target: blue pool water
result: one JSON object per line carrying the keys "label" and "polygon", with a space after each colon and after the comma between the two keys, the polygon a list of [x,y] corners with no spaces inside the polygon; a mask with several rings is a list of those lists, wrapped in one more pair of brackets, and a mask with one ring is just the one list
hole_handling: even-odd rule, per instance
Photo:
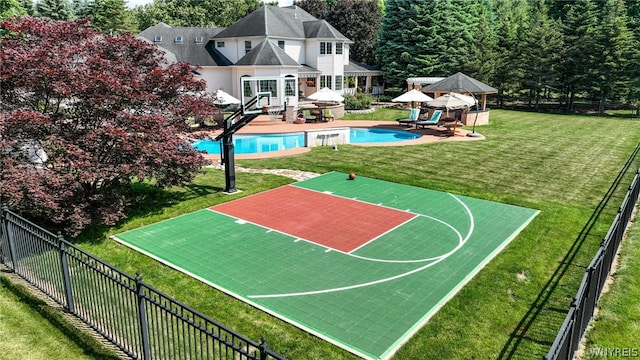
{"label": "blue pool water", "polygon": [[[236,154],[250,154],[277,151],[305,146],[304,133],[271,134],[247,135],[236,135],[233,137],[234,141],[234,150]],[[352,144],[365,143],[380,143],[404,141],[418,138],[422,135],[405,131],[389,129],[367,128],[350,128],[350,140]],[[200,151],[204,151],[209,154],[220,154],[220,145],[219,141],[205,140],[199,140],[192,144],[194,148]]]}

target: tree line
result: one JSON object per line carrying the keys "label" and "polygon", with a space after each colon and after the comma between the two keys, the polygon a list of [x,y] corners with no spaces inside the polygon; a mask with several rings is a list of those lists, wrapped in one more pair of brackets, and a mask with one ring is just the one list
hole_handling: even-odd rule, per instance
{"label": "tree line", "polygon": [[[377,65],[383,70],[387,86],[404,87],[406,78],[421,76],[446,76],[461,71],[498,89],[498,103],[512,99],[521,100],[536,105],[548,98],[558,99],[568,110],[572,110],[577,100],[589,100],[603,105],[610,102],[640,105],[640,1],[632,0],[301,0],[293,2],[319,19],[325,19],[354,42],[350,49],[351,58],[358,62]],[[110,33],[129,31],[134,34],[160,22],[175,26],[206,27],[227,27],[263,4],[257,0],[159,0],[127,10],[125,0],[39,0],[34,4],[29,0],[0,0],[2,15],[17,13],[62,20],[89,17],[94,28]]]}
{"label": "tree line", "polygon": [[577,98],[598,101],[603,107],[606,102],[637,103],[640,99],[640,2],[619,0],[582,0],[570,1],[520,0],[421,0],[388,0],[379,33],[377,59],[389,84],[401,85],[405,78],[415,76],[444,76],[461,71],[499,89],[498,102],[514,97],[537,105],[546,97],[556,97],[571,111]]}

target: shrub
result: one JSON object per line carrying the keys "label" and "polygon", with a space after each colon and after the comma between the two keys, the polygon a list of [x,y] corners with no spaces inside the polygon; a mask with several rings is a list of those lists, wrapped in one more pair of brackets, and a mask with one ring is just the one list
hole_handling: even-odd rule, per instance
{"label": "shrub", "polygon": [[373,97],[369,94],[365,93],[357,93],[354,95],[346,95],[344,98],[345,108],[349,110],[359,110],[370,109],[373,101]]}

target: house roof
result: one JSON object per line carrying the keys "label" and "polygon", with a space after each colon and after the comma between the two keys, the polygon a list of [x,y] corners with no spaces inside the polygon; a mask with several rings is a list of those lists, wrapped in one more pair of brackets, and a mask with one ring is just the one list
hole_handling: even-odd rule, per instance
{"label": "house roof", "polygon": [[344,72],[345,76],[357,76],[374,75],[372,76],[378,75],[382,75],[382,71],[378,68],[374,66],[369,65],[357,62],[349,58],[349,64],[344,66]]}
{"label": "house roof", "polygon": [[302,78],[310,76],[310,77],[314,77],[319,74],[321,74],[321,71],[317,69],[305,64],[301,64],[301,68],[298,69],[298,73],[299,77],[303,77]]}
{"label": "house roof", "polygon": [[209,49],[205,47],[211,37],[223,30],[220,28],[203,28],[181,27],[172,27],[162,22],[143,31],[138,36],[148,40],[154,43],[168,53],[172,54],[177,61],[183,61],[196,65],[207,66],[226,65],[231,62],[218,52],[217,57],[212,54],[213,48]]}
{"label": "house roof", "polygon": [[308,21],[303,23],[305,34],[305,38],[333,39],[338,40],[342,40],[348,43],[354,43],[342,34],[327,22],[324,20],[316,20],[314,21]]}
{"label": "house roof", "polygon": [[338,39],[347,42],[352,42],[343,35],[326,21],[317,19],[298,6],[280,7],[270,6],[264,5],[225,29],[214,36],[217,39],[223,38],[246,37],[263,37],[297,39],[315,38],[332,39]]}
{"label": "house roof", "polygon": [[288,55],[278,46],[273,41],[266,39],[261,42],[238,61],[235,65],[241,65],[254,66],[258,65],[263,66],[267,66],[271,65],[276,66],[300,66],[300,64]]}

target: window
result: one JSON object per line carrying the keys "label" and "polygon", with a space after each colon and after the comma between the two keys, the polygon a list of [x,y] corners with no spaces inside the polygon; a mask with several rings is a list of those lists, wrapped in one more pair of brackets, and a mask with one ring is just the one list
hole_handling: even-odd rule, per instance
{"label": "window", "polygon": [[342,90],[343,88],[343,76],[341,75],[336,75],[335,78],[335,83],[334,90]]}
{"label": "window", "polygon": [[285,79],[285,96],[294,96],[296,95],[296,91],[295,90],[296,84],[295,79],[291,78],[293,79]]}
{"label": "window", "polygon": [[343,43],[336,43],[335,53],[338,55],[344,54],[343,53]]}
{"label": "window", "polygon": [[246,81],[244,82],[243,83],[243,93],[245,97],[249,97],[249,98],[253,96],[253,92],[251,86],[251,82],[247,81]]}
{"label": "window", "polygon": [[154,38],[154,42],[161,42],[162,40],[162,36],[155,36]]}
{"label": "window", "polygon": [[203,43],[203,37],[201,36],[196,36],[195,38],[195,42],[198,43]]}
{"label": "window", "polygon": [[311,87],[315,88],[316,86],[316,78],[307,78],[306,81],[306,85],[307,87]]}
{"label": "window", "polygon": [[262,92],[269,92],[271,93],[271,97],[277,97],[277,80],[260,80],[259,83],[259,91]]}
{"label": "window", "polygon": [[225,47],[225,43],[222,41],[218,41],[216,44],[216,45],[218,48],[222,48]]}
{"label": "window", "polygon": [[322,88],[326,87],[331,88],[332,76],[330,75],[321,75],[320,78],[320,88]]}
{"label": "window", "polygon": [[181,36],[176,36],[175,38],[175,42],[178,43],[182,43],[183,41],[183,37]]}
{"label": "window", "polygon": [[245,41],[245,54],[251,51],[252,47],[251,46],[251,41]]}
{"label": "window", "polygon": [[283,40],[279,40],[278,42],[278,46],[283,50],[285,49],[285,41]]}
{"label": "window", "polygon": [[321,55],[332,54],[332,43],[330,42],[320,42],[320,53]]}

